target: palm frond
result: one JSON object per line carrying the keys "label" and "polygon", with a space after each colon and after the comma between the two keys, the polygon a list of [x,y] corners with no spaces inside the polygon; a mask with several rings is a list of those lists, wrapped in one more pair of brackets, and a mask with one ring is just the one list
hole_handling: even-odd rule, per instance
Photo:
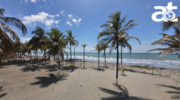
{"label": "palm frond", "polygon": [[0,20],[4,21],[4,23],[15,26],[17,28],[21,30],[23,35],[25,35],[27,32],[27,30],[25,26],[20,20],[13,17],[8,17],[0,16]]}

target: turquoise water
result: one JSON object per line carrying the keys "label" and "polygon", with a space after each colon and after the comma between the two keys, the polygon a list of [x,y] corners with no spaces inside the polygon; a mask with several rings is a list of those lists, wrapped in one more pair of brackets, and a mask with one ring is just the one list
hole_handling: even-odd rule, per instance
{"label": "turquoise water", "polygon": [[[123,64],[141,65],[147,65],[157,67],[174,68],[180,68],[180,59],[178,59],[178,55],[172,54],[167,54],[162,56],[158,56],[158,53],[131,53],[129,56],[129,53],[123,53]],[[90,61],[98,61],[98,56],[97,52],[86,52],[85,55],[85,60]],[[106,60],[107,62],[116,63],[116,55],[117,57],[116,53],[111,53],[109,56],[109,53],[106,53]],[[83,52],[76,52],[76,59],[83,59]],[[100,62],[104,62],[104,57],[102,51],[100,54]],[[119,55],[119,64],[121,60],[121,55]],[[72,58],[74,58],[74,53],[72,53]],[[68,56],[70,56],[70,53],[68,53]],[[42,55],[41,53],[40,55]],[[66,56],[65,57],[66,59]]]}
{"label": "turquoise water", "polygon": [[[123,53],[123,64],[127,64],[140,65],[148,65],[157,67],[174,68],[180,68],[180,59],[178,59],[178,55],[172,54],[167,54],[162,56],[158,56],[158,53],[131,53],[131,55],[128,54],[130,53]],[[96,61],[98,60],[98,56],[96,52],[86,52],[85,55],[85,59],[89,61]],[[116,61],[116,55],[117,57],[116,53],[111,53],[109,56],[109,53],[106,53],[106,57],[107,57],[106,61],[109,62],[115,63]],[[76,58],[79,59],[83,59],[83,52],[76,52]],[[104,58],[103,53],[100,53],[100,61],[103,62],[104,62]],[[72,58],[74,58],[74,53],[72,53]],[[121,59],[122,58],[119,58],[119,64],[121,60]],[[118,56],[120,57],[120,55]]]}

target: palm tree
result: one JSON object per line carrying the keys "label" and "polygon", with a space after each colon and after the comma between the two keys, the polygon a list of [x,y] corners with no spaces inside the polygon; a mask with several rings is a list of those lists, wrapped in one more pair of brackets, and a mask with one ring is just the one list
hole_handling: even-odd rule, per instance
{"label": "palm tree", "polygon": [[54,28],[51,28],[51,32],[47,33],[49,37],[49,38],[46,42],[49,44],[42,47],[45,49],[48,49],[47,54],[50,55],[54,55],[52,56],[58,55],[58,59],[59,73],[60,75],[60,60],[59,58],[61,57],[63,62],[64,58],[64,53],[67,54],[67,53],[64,49],[66,48],[65,37],[62,32],[61,33],[58,29]]}
{"label": "palm tree", "polygon": [[121,16],[121,11],[118,12],[113,14],[109,16],[110,20],[111,21],[108,21],[104,24],[100,26],[105,28],[107,29],[99,33],[98,37],[96,38],[99,39],[102,37],[106,37],[102,39],[98,42],[101,43],[111,44],[110,45],[110,54],[111,52],[114,48],[118,51],[117,52],[116,71],[116,82],[118,85],[118,71],[119,55],[119,34],[125,32],[129,30],[136,25],[139,25],[136,23],[134,23],[134,20],[131,20],[126,23],[125,23],[127,15],[121,19],[120,14]]}
{"label": "palm tree", "polygon": [[[33,33],[34,35],[30,40],[28,44],[29,45],[33,46],[30,48],[34,49],[35,53],[35,54],[39,53],[38,52],[37,53],[38,49],[42,50],[42,45],[43,47],[46,43],[45,42],[47,38],[47,36],[45,36],[45,31],[40,27],[36,27],[34,31],[32,31],[32,35]],[[37,54],[37,59],[38,59],[38,55]],[[44,52],[45,54],[45,49]]]}
{"label": "palm tree", "polygon": [[87,45],[86,44],[82,44],[83,49],[84,47],[83,53],[84,62],[83,60],[84,63],[84,70],[85,68],[85,48]]}
{"label": "palm tree", "polygon": [[103,55],[105,59],[105,67],[106,65],[106,50],[108,47],[108,45],[104,43],[101,44],[101,48],[104,52],[104,55]]}
{"label": "palm tree", "polygon": [[[151,44],[152,45],[164,45],[169,47],[165,48],[158,48],[152,49],[146,52],[157,51],[161,51],[159,54],[159,56],[164,54],[166,53],[170,53],[175,52],[175,53],[180,52],[180,25],[179,19],[180,21],[180,16],[179,16],[175,18],[178,18],[178,22],[173,22],[169,21],[167,22],[163,22],[163,31],[168,30],[172,27],[175,31],[175,35],[170,36],[170,35],[162,33],[158,33],[164,37],[162,38],[161,39],[156,41]],[[179,54],[178,58],[179,57],[180,59],[180,53]]]}
{"label": "palm tree", "polygon": [[[155,45],[160,45],[169,46],[166,48],[158,48],[152,49],[146,52],[157,51],[161,51],[159,54],[159,56],[164,54],[167,53],[171,53],[176,52],[174,53],[180,52],[180,34],[173,35],[171,36],[167,34],[161,33],[159,34],[163,36],[163,38],[160,38],[162,39],[156,41],[151,44],[152,46]],[[179,56],[180,58],[180,53]]]}
{"label": "palm tree", "polygon": [[[24,36],[27,32],[27,30],[25,26],[20,20],[13,17],[8,17],[4,16],[4,11],[6,11],[2,8],[0,8],[0,34],[1,46],[0,48],[3,53],[3,55],[6,55],[13,54],[14,48],[13,50],[14,42],[14,41],[19,40],[20,40],[18,34],[9,26],[7,25],[11,25],[14,26],[22,31],[22,33]],[[9,34],[11,35],[8,35]]]}
{"label": "palm tree", "polygon": [[123,48],[127,47],[129,50],[129,54],[131,54],[132,48],[128,41],[133,38],[137,40],[137,42],[138,40],[140,44],[141,44],[140,40],[136,37],[132,35],[130,35],[127,33],[122,32],[122,33],[119,34],[119,41],[121,48],[121,69],[122,67],[122,48]]}
{"label": "palm tree", "polygon": [[75,37],[77,37],[72,35],[72,31],[70,30],[65,31],[69,34],[66,36],[65,35],[67,43],[69,43],[70,47],[70,59],[72,59],[72,55],[71,46],[75,43],[79,41],[75,40]]}
{"label": "palm tree", "polygon": [[99,64],[99,57],[100,51],[102,51],[101,45],[99,44],[98,43],[95,47],[95,50],[98,51],[98,69],[100,69]]}

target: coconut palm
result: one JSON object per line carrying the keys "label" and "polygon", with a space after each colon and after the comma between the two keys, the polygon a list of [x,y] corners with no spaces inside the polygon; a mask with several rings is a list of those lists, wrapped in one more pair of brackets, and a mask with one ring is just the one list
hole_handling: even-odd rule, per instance
{"label": "coconut palm", "polygon": [[[156,41],[151,44],[152,46],[155,45],[160,45],[169,46],[166,48],[158,48],[152,49],[146,52],[157,51],[161,51],[159,54],[159,56],[164,54],[167,53],[173,53],[174,52],[175,53],[180,52],[180,34],[173,35],[171,36],[167,34],[161,33],[159,34],[163,36],[163,38],[160,38],[162,39]],[[180,58],[180,55],[179,56]]]}
{"label": "coconut palm", "polygon": [[68,30],[66,31],[68,35],[64,37],[66,37],[66,42],[69,43],[70,47],[70,59],[72,59],[72,54],[71,47],[75,42],[79,42],[76,40],[75,41],[75,37],[77,37],[72,35],[72,31],[70,30]]}
{"label": "coconut palm", "polygon": [[[156,41],[151,44],[152,45],[164,45],[169,47],[165,48],[158,48],[152,49],[146,52],[157,51],[161,51],[159,54],[159,56],[164,54],[166,53],[170,53],[174,52],[176,53],[180,52],[180,23],[179,21],[177,22],[173,22],[169,21],[167,22],[163,22],[163,31],[168,30],[172,27],[174,29],[175,33],[175,35],[171,35],[171,36],[167,34],[162,33],[158,33],[164,37],[162,38],[161,39]],[[178,17],[177,16],[178,20],[180,20],[180,17]],[[179,56],[180,58],[180,53]]]}
{"label": "coconut palm", "polygon": [[123,53],[122,48],[123,48],[127,47],[129,50],[129,54],[131,54],[132,48],[128,41],[133,38],[137,40],[138,42],[139,40],[139,44],[141,44],[140,40],[136,37],[132,35],[128,35],[130,34],[123,32],[119,34],[119,41],[121,48],[121,69],[122,67],[122,51]]}
{"label": "coconut palm", "polygon": [[58,59],[59,73],[60,75],[60,58],[59,60],[60,56],[63,61],[64,59],[64,54],[68,54],[67,53],[64,49],[66,48],[65,37],[62,32],[55,28],[51,28],[51,32],[47,33],[49,37],[49,38],[46,42],[49,44],[42,47],[45,49],[49,49],[48,50],[46,54],[56,56],[54,55],[58,55]]}
{"label": "coconut palm", "polygon": [[101,45],[99,44],[98,44],[94,47],[97,52],[98,50],[98,69],[100,69],[99,62],[99,57],[100,51],[102,51]]}
{"label": "coconut palm", "polygon": [[106,65],[106,50],[108,47],[108,45],[104,43],[102,43],[101,46],[101,48],[104,52],[103,57],[104,55],[105,61],[105,67]]}
{"label": "coconut palm", "polygon": [[[13,54],[13,50],[14,42],[15,41],[17,40],[20,40],[18,34],[9,26],[7,25],[11,25],[21,30],[23,35],[25,35],[27,32],[27,30],[25,26],[20,20],[13,17],[8,17],[4,16],[4,11],[6,11],[2,8],[0,8],[0,34],[1,46],[1,50],[3,53],[3,55],[9,55],[10,53]],[[11,41],[13,40],[14,40],[14,41]]]}
{"label": "coconut palm", "polygon": [[83,49],[84,47],[83,53],[84,62],[83,60],[84,63],[84,70],[85,68],[85,48],[87,45],[86,44],[82,44]]}
{"label": "coconut palm", "polygon": [[[34,31],[31,31],[33,32],[31,33],[35,35],[30,39],[29,44],[30,46],[31,44],[31,50],[32,48],[35,52],[36,55],[37,53],[37,52],[39,49],[42,50],[42,45],[43,47],[46,43],[45,42],[48,37],[46,36],[45,35],[45,31],[40,27],[36,27]],[[37,54],[37,58],[38,60],[38,56]],[[45,54],[45,49],[44,52]]]}
{"label": "coconut palm", "polygon": [[136,25],[139,25],[136,23],[134,23],[134,20],[131,20],[126,23],[125,24],[127,16],[127,15],[121,19],[120,14],[121,16],[121,11],[118,12],[113,14],[109,16],[110,20],[111,21],[108,21],[104,24],[100,26],[106,28],[105,30],[99,33],[97,39],[99,39],[103,37],[106,37],[102,39],[101,39],[99,43],[103,43],[110,44],[110,54],[112,50],[115,49],[117,50],[116,69],[116,82],[118,85],[118,71],[119,55],[119,49],[118,49],[120,44],[119,43],[119,34],[123,32],[125,32],[129,30]]}

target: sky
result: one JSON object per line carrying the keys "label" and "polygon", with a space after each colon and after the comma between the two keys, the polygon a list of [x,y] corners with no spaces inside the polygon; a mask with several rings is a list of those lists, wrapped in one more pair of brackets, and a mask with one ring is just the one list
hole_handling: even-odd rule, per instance
{"label": "sky", "polygon": [[[161,38],[161,34],[160,36],[159,33],[164,33],[172,35],[174,34],[174,30],[172,28],[167,31],[162,31],[162,22],[157,22],[153,21],[151,17],[153,13],[161,10],[155,10],[153,6],[167,6],[168,2],[173,2],[173,6],[177,6],[178,10],[172,10],[178,17],[180,14],[180,4],[179,0],[1,0],[0,7],[5,9],[5,16],[11,17],[15,17],[21,20],[26,26],[28,32],[24,37],[21,31],[13,27],[12,27],[18,34],[22,42],[28,41],[33,35],[31,33],[35,28],[37,26],[42,27],[46,32],[50,32],[50,28],[57,28],[66,35],[66,30],[72,30],[73,35],[77,35],[76,39],[79,41],[79,45],[75,48],[77,52],[82,52],[83,50],[82,44],[87,44],[86,51],[91,52],[94,48],[98,41],[97,37],[100,32],[105,30],[99,26],[103,24],[110,20],[108,16],[121,10],[121,17],[128,15],[126,22],[130,20],[135,20],[135,23],[139,24],[127,32],[128,33],[135,36],[139,38],[141,42],[141,46],[134,38],[128,42],[131,44],[133,53],[144,53],[151,49],[159,47],[164,47],[159,45],[155,46],[151,46],[152,42]],[[128,48],[124,48],[122,52],[129,52]],[[70,49],[65,49],[68,51]]]}

